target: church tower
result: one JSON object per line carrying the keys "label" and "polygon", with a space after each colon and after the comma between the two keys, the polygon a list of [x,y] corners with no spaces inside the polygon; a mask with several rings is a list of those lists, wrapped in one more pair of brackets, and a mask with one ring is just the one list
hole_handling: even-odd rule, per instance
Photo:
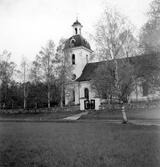
{"label": "church tower", "polygon": [[81,74],[84,67],[89,61],[90,55],[92,52],[90,45],[87,41],[82,35],[82,27],[83,27],[81,23],[77,20],[72,24],[73,32],[73,36],[72,36],[67,40],[66,41],[64,50],[67,51],[68,54],[69,52],[68,57],[69,61],[73,68],[72,72],[74,76],[74,80],[76,80]]}
{"label": "church tower", "polygon": [[[69,86],[68,84],[69,89],[74,93],[72,93],[68,91],[67,93],[68,97],[65,98],[65,103],[68,104],[72,99],[75,104],[79,104],[78,93],[77,86],[75,86],[77,83],[77,81],[76,81],[80,76],[86,64],[89,63],[89,59],[92,52],[90,45],[87,41],[82,35],[82,24],[77,20],[72,24],[73,32],[73,36],[66,40],[64,49],[65,53],[68,53],[67,57],[69,61],[68,61],[72,67],[71,76],[72,83]],[[74,96],[76,97],[73,97]]]}
{"label": "church tower", "polygon": [[81,35],[81,30],[83,26],[81,24],[78,20],[77,18],[76,22],[74,22],[72,26],[73,28],[73,35]]}

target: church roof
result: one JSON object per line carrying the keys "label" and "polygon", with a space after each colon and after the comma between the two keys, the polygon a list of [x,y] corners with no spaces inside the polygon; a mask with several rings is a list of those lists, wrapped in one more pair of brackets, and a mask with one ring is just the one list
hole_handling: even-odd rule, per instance
{"label": "church roof", "polygon": [[[96,71],[99,67],[104,65],[108,63],[110,64],[113,63],[113,60],[107,60],[109,61],[105,61],[90,63],[86,64],[86,65],[83,70],[81,75],[76,81],[80,82],[83,81],[89,81],[93,79],[95,77]],[[144,54],[142,55],[131,57],[117,59],[118,64],[123,62],[122,61],[129,59],[128,60],[129,62],[134,65],[140,64],[145,62],[146,59],[147,61],[149,60],[144,58],[147,56],[149,58],[150,62],[150,63],[152,67],[152,63],[151,62],[155,60],[154,59],[153,56],[157,56],[160,57],[159,55],[151,54]],[[158,63],[157,64],[158,67],[160,62]],[[139,78],[141,75],[142,74],[139,74]],[[136,68],[138,68],[137,65]],[[157,60],[156,58],[155,61]],[[140,63],[137,62],[142,62]],[[160,58],[159,59],[160,61]],[[148,66],[148,63],[147,64]]]}
{"label": "church roof", "polygon": [[76,35],[75,35],[71,37],[67,40],[66,40],[64,49],[67,49],[77,47],[83,46],[84,47],[91,50],[90,44],[88,43],[86,39],[81,36],[83,35],[78,35],[80,34]]}
{"label": "church roof", "polygon": [[82,26],[82,25],[77,19],[73,24],[72,26],[74,26],[78,25]]}
{"label": "church roof", "polygon": [[101,62],[90,63],[86,64],[86,65],[83,70],[81,75],[76,81],[80,82],[81,81],[88,81],[94,78],[95,74],[96,71],[98,67],[105,64],[107,62],[103,61]]}

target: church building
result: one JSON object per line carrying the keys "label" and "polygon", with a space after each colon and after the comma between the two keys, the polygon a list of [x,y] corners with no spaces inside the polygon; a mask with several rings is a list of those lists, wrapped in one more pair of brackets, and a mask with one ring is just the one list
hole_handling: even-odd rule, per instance
{"label": "church building", "polygon": [[[66,52],[68,53],[67,57],[69,60],[69,62],[72,67],[71,74],[72,78],[70,82],[65,86],[65,105],[80,105],[80,109],[84,111],[84,101],[87,100],[94,101],[95,105],[94,109],[98,110],[101,103],[103,99],[102,99],[98,97],[95,88],[94,90],[91,84],[91,81],[94,76],[95,72],[98,67],[104,63],[105,62],[90,62],[90,57],[92,53],[93,52],[89,43],[82,35],[82,29],[83,27],[81,23],[77,20],[73,23],[72,27],[73,29],[73,36],[66,40],[64,49],[64,53]],[[142,98],[144,97],[144,91],[142,86],[138,86],[135,94],[135,92],[134,91],[131,95],[132,100],[133,99]],[[147,95],[145,95],[146,99]]]}
{"label": "church building", "polygon": [[69,54],[68,57],[72,66],[73,67],[71,72],[72,74],[72,83],[71,81],[69,85],[66,85],[65,96],[65,103],[66,105],[70,104],[79,105],[81,99],[92,99],[95,95],[93,91],[92,92],[90,83],[82,78],[82,73],[84,69],[90,62],[89,62],[92,51],[90,45],[87,41],[82,35],[82,24],[77,20],[73,23],[72,28],[73,26],[73,36],[72,36],[65,42],[65,46],[64,50],[67,50]]}

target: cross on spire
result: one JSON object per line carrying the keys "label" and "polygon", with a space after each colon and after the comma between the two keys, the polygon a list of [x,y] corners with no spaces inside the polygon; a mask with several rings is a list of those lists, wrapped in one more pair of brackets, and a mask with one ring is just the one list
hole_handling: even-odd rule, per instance
{"label": "cross on spire", "polygon": [[77,14],[76,19],[77,22],[78,20],[78,16],[79,14],[77,12],[76,16]]}

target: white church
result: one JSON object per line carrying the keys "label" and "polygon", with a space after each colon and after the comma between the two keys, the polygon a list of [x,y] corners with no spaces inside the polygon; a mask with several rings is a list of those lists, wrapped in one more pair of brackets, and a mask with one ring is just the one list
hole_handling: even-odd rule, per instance
{"label": "white church", "polygon": [[94,63],[89,62],[92,51],[90,45],[87,41],[82,35],[82,24],[77,20],[73,23],[72,28],[73,26],[73,36],[72,36],[67,40],[66,41],[64,50],[70,50],[66,53],[69,53],[68,58],[71,60],[69,61],[72,65],[72,82],[69,83],[71,84],[66,85],[65,96],[65,105],[71,104],[74,105],[80,105],[81,102],[82,104],[81,108],[83,111],[83,108],[84,100],[88,99],[89,100],[94,99],[96,94],[95,93],[91,88],[90,80],[87,76],[83,76],[87,74],[85,73],[84,75],[84,69]]}
{"label": "white church", "polygon": [[[94,104],[94,109],[98,110],[100,105],[102,101],[102,99],[98,97],[96,91],[92,88],[91,83],[92,77],[93,79],[94,72],[97,68],[103,62],[89,62],[91,54],[93,52],[89,43],[82,35],[82,24],[77,20],[72,24],[73,30],[73,36],[66,40],[65,44],[64,51],[69,51],[66,53],[69,53],[68,57],[70,64],[71,62],[72,69],[71,74],[72,72],[72,80],[65,88],[65,105],[80,105],[80,109],[83,110],[85,109],[84,102],[86,100],[94,101],[95,105]],[[137,93],[133,92],[131,96],[132,96],[133,99],[138,97],[141,98],[146,98],[143,94],[143,89],[140,85],[136,88],[138,89]]]}

